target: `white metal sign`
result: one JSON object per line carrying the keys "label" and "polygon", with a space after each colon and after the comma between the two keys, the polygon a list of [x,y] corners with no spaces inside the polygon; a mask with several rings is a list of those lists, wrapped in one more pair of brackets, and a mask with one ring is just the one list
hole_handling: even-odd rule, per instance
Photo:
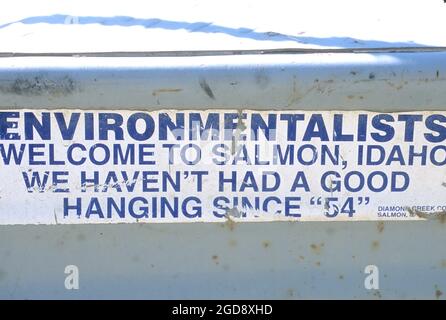
{"label": "white metal sign", "polygon": [[222,110],[196,111],[169,110],[151,111],[11,110],[2,110],[0,116],[0,224],[130,223],[254,221],[294,220],[298,221],[373,220],[404,220],[442,217],[446,209],[446,112],[379,113],[356,111],[272,111]]}

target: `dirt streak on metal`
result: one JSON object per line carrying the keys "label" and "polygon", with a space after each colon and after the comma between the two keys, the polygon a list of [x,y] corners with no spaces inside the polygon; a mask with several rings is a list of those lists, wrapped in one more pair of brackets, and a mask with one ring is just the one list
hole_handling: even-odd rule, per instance
{"label": "dirt streak on metal", "polygon": [[209,85],[204,78],[199,81],[200,86],[206,94],[207,96],[213,100],[215,100],[215,96],[212,90]]}
{"label": "dirt streak on metal", "polygon": [[54,96],[64,96],[72,94],[76,91],[79,91],[79,84],[70,76],[67,75],[60,78],[50,79],[43,76],[25,77],[19,77],[12,81],[3,81],[0,85],[0,92],[7,94],[12,94],[24,96],[39,96],[47,94]]}
{"label": "dirt streak on metal", "polygon": [[152,95],[155,96],[156,96],[162,93],[175,93],[183,91],[183,89],[179,88],[160,88],[162,89],[153,90]]}
{"label": "dirt streak on metal", "polygon": [[437,300],[440,299],[440,298],[443,294],[443,292],[439,289],[437,285],[435,285],[435,296]]}
{"label": "dirt streak on metal", "polygon": [[316,254],[320,254],[325,244],[324,243],[316,244],[314,244],[314,243],[310,245],[311,250]]}
{"label": "dirt streak on metal", "polygon": [[383,221],[381,221],[377,223],[377,228],[379,233],[382,233],[384,231],[385,225]]}

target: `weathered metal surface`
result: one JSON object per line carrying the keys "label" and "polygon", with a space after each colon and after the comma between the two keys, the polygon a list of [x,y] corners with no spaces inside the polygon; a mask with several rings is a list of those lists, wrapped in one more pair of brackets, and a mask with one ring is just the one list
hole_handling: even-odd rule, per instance
{"label": "weathered metal surface", "polygon": [[334,110],[405,111],[421,109],[428,110],[442,110],[446,96],[444,88],[446,79],[446,52],[421,52],[406,53],[341,53],[289,54],[177,57],[20,57],[0,59],[0,108],[57,108],[158,110],[167,108],[184,109],[203,109],[214,108],[280,110]]}
{"label": "weathered metal surface", "polygon": [[[0,226],[0,296],[6,298],[42,298],[47,297],[70,298],[292,298],[443,298],[446,284],[444,251],[441,244],[446,240],[442,219],[417,222],[340,222],[294,223],[286,222],[238,224],[231,221],[221,224],[106,225],[60,226]],[[293,65],[301,82],[314,89],[301,99],[293,99],[293,72],[283,79],[265,84],[264,77],[255,78],[255,65],[236,64],[230,76],[220,77],[219,72],[228,72],[229,66],[202,70],[199,64],[183,73],[175,71],[178,66],[145,72],[148,60],[95,60],[94,66],[89,64],[90,59],[82,60],[83,72],[76,72],[70,57],[67,70],[61,60],[22,59],[18,70],[12,60],[2,60],[0,104],[4,108],[53,106],[52,108],[74,106],[86,109],[98,106],[118,108],[122,106],[140,108],[146,98],[149,109],[158,109],[157,98],[164,107],[176,102],[185,107],[192,105],[204,109],[218,104],[278,109],[297,108],[345,109],[394,110],[444,110],[443,53],[404,53],[406,67],[396,63],[390,67],[373,55],[324,56],[333,62],[324,64],[320,56],[287,56],[302,61],[301,65],[290,64],[281,69],[279,64],[266,69],[268,79],[277,74],[284,75]],[[380,271],[380,290],[367,290],[364,286],[366,265],[376,265]],[[68,265],[79,266],[80,290],[66,290],[64,268]],[[31,90],[33,97],[10,92],[34,86],[15,80],[33,78],[43,70],[47,81]],[[57,91],[52,84],[58,79],[66,79],[67,73],[75,88],[67,95],[49,94]],[[214,85],[215,79],[222,79],[221,83],[233,84],[250,83],[250,89],[231,92]],[[114,62],[119,61],[133,67],[120,69],[128,78],[117,77]],[[390,70],[398,71],[397,82],[390,85],[380,74],[392,75]],[[199,84],[203,74],[216,101],[212,99]],[[95,69],[98,64],[107,64],[114,72],[104,67]],[[363,64],[354,61],[365,57],[368,62]],[[189,81],[191,74],[201,75]],[[180,65],[185,68],[189,58]],[[323,85],[314,84],[317,78]],[[360,81],[352,80],[360,74]],[[314,62],[306,64],[307,58]]]}
{"label": "weathered metal surface", "polygon": [[[237,224],[231,227],[225,224],[101,225],[41,226],[0,226],[0,298],[61,298],[66,299],[89,298],[135,298],[144,299],[183,298],[226,299],[263,298],[267,299],[342,298],[386,299],[393,298],[443,299],[446,288],[446,254],[443,247],[446,240],[445,224],[430,222],[359,222],[355,223],[327,222],[290,223],[286,222]],[[379,267],[379,290],[367,290],[364,286],[364,268],[371,264]],[[79,267],[79,290],[66,290],[64,268],[73,264]]]}

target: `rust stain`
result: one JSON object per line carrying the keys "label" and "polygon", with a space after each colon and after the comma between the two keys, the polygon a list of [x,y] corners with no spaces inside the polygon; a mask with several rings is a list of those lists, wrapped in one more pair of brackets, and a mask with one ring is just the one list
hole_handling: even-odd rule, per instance
{"label": "rust stain", "polygon": [[236,222],[228,215],[227,214],[227,219],[225,223],[224,222],[224,226],[228,227],[229,230],[232,231],[236,228],[235,227]]}
{"label": "rust stain", "polygon": [[229,246],[233,247],[237,246],[237,241],[233,239],[231,239],[231,241],[230,239],[228,243],[229,245]]}
{"label": "rust stain", "polygon": [[443,292],[439,289],[437,285],[435,287],[435,296],[437,300],[440,299],[440,298],[443,294]]}
{"label": "rust stain", "polygon": [[263,240],[262,245],[265,249],[269,247],[271,246],[269,245],[271,245],[269,241],[264,241]]}
{"label": "rust stain", "polygon": [[371,247],[372,245],[372,249],[375,250],[379,249],[380,244],[379,241],[373,241]]}
{"label": "rust stain", "polygon": [[384,231],[385,225],[383,221],[381,221],[377,223],[377,228],[379,233],[382,233]]}
{"label": "rust stain", "polygon": [[175,93],[180,92],[184,89],[176,88],[160,88],[162,89],[153,90],[152,95],[155,96],[156,96],[162,93]]}
{"label": "rust stain", "polygon": [[324,246],[324,243],[319,243],[321,244],[311,244],[310,247],[312,251],[316,254],[320,254]]}
{"label": "rust stain", "polygon": [[230,208],[227,207],[225,216],[224,216],[226,219],[227,220],[219,225],[223,228],[227,227],[230,231],[233,231],[235,227],[236,222],[237,223],[233,218],[237,218],[241,217],[242,213],[236,208],[238,207]]}

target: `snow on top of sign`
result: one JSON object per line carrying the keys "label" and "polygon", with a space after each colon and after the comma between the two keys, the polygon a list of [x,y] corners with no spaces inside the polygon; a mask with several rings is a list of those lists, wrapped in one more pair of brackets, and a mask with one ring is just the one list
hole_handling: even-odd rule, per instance
{"label": "snow on top of sign", "polygon": [[174,0],[152,1],[95,1],[37,0],[33,1],[10,0],[4,1],[0,15],[0,52],[79,52],[228,50],[297,48],[308,49],[350,48],[377,48],[446,46],[446,37],[442,34],[446,27],[446,4],[441,0],[413,1],[402,0],[352,1],[345,0],[329,1],[248,0],[243,2],[236,0],[215,1],[197,0],[186,1]]}

